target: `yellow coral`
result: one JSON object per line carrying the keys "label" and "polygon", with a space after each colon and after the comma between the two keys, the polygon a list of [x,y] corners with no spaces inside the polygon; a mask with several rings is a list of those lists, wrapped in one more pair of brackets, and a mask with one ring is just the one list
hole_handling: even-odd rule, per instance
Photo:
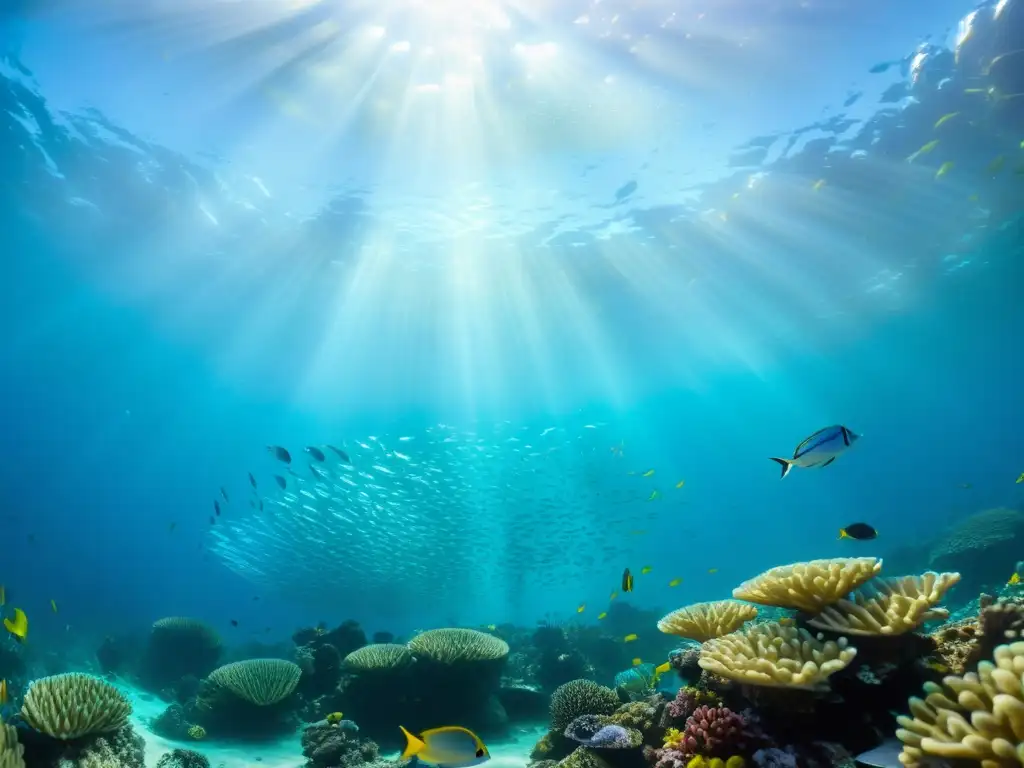
{"label": "yellow coral", "polygon": [[698,755],[692,758],[687,764],[686,768],[706,768],[706,761],[702,756]]}
{"label": "yellow coral", "polygon": [[736,631],[747,621],[756,618],[758,614],[757,607],[732,600],[721,600],[711,602],[697,603],[675,610],[658,621],[658,629],[662,632],[702,642]]}
{"label": "yellow coral", "polygon": [[681,745],[684,737],[683,733],[677,729],[673,728],[668,728],[664,736],[663,745],[665,749],[674,749]]}
{"label": "yellow coral", "polygon": [[206,730],[200,725],[193,725],[188,728],[188,734],[192,739],[197,740],[203,739],[206,735]]}
{"label": "yellow coral", "polygon": [[726,762],[720,758],[713,758],[708,762],[709,768],[724,768]]}
{"label": "yellow coral", "polygon": [[882,561],[873,557],[824,559],[775,567],[745,582],[732,591],[734,598],[764,605],[787,608],[816,613],[826,606],[836,602],[878,574],[882,566]]}
{"label": "yellow coral", "polygon": [[735,755],[728,758],[725,763],[725,768],[745,768],[745,762],[744,758],[738,755]]}

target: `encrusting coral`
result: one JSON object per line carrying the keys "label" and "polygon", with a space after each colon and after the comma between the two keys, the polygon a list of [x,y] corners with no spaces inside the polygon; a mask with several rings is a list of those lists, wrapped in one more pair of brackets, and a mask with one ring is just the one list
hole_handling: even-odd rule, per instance
{"label": "encrusting coral", "polygon": [[823,607],[836,602],[877,575],[882,568],[882,561],[872,557],[823,559],[775,567],[745,582],[732,591],[734,598],[763,605],[794,609],[817,614]]}
{"label": "encrusting coral", "polygon": [[897,736],[904,744],[899,760],[908,768],[926,765],[930,759],[960,760],[978,764],[983,768],[999,768],[1024,762],[1024,641],[997,647],[992,660],[979,663],[978,672],[944,678],[943,684],[927,683],[924,688],[925,698],[910,698],[910,716],[899,716]]}
{"label": "encrusting coral", "polygon": [[113,686],[98,678],[79,673],[69,673],[37,679],[30,684],[22,705],[21,714],[25,721],[36,730],[59,740],[69,740],[88,735],[114,731],[125,725],[132,709],[128,699]]}
{"label": "encrusting coral", "polygon": [[846,638],[825,642],[803,629],[783,626],[777,623],[765,623],[709,641],[701,649],[700,665],[704,670],[734,681],[754,685],[793,688],[827,688],[830,675],[846,667],[856,655],[856,649],[847,645]]}
{"label": "encrusting coral", "polygon": [[660,620],[657,625],[661,632],[675,635],[700,642],[706,641],[736,631],[746,622],[757,617],[757,608],[751,605],[732,600],[723,600],[693,604],[671,612]]}
{"label": "encrusting coral", "polygon": [[930,571],[920,576],[875,579],[860,587],[847,599],[842,599],[822,608],[819,614],[807,622],[815,628],[853,635],[900,635],[915,630],[927,621],[949,617],[947,611],[936,607],[948,590],[960,580],[960,573],[936,573]]}

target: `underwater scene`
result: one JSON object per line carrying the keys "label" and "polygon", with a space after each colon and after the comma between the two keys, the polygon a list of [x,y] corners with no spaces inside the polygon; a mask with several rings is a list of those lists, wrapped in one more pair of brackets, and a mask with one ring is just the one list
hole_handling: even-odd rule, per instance
{"label": "underwater scene", "polygon": [[0,345],[0,768],[854,768],[1011,768],[1024,763],[1024,0],[390,0],[5,0],[0,9]]}

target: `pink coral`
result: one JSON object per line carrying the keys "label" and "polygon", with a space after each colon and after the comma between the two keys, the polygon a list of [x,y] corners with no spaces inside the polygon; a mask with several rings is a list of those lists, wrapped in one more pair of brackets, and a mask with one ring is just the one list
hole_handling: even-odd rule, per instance
{"label": "pink coral", "polygon": [[654,749],[652,755],[648,755],[648,760],[654,762],[655,768],[686,768],[688,762],[691,757],[676,749],[666,748]]}
{"label": "pink coral", "polygon": [[686,687],[681,687],[677,693],[674,701],[670,702],[667,706],[667,711],[671,718],[685,721],[698,707],[697,697],[691,690]]}
{"label": "pink coral", "polygon": [[743,752],[746,724],[742,716],[725,707],[710,707],[705,705],[696,708],[687,720],[683,733],[682,749],[688,755],[700,755],[706,757],[726,757]]}

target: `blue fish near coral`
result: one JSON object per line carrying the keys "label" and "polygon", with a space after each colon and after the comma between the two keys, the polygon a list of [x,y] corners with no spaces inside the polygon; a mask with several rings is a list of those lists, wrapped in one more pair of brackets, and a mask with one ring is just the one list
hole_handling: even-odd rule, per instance
{"label": "blue fish near coral", "polygon": [[479,737],[468,729],[456,726],[449,726],[423,731],[418,738],[400,726],[407,743],[400,760],[406,760],[415,756],[422,762],[442,768],[466,768],[484,763],[490,759],[489,752]]}
{"label": "blue fish near coral", "polygon": [[799,444],[794,452],[793,458],[788,459],[769,457],[782,466],[781,478],[785,478],[794,466],[802,468],[823,467],[829,465],[852,445],[860,437],[844,426],[834,425],[817,431]]}

